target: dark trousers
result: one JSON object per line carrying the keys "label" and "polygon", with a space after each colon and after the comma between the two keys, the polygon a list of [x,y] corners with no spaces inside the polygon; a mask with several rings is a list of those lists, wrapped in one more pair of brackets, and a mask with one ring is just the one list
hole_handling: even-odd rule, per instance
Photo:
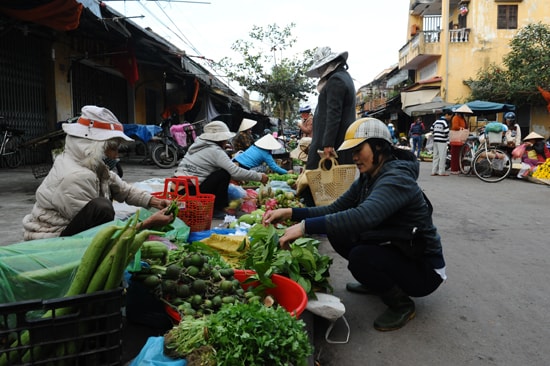
{"label": "dark trousers", "polygon": [[221,169],[214,172],[207,177],[200,185],[200,192],[204,193],[215,194],[214,210],[222,210],[226,208],[229,204],[228,195],[228,189],[230,181],[230,174],[225,170]]}
{"label": "dark trousers", "polygon": [[82,208],[69,224],[62,232],[60,236],[71,236],[94,227],[114,220],[115,214],[114,208],[112,203],[109,199],[102,197],[92,199],[92,200]]}
{"label": "dark trousers", "polygon": [[396,285],[410,296],[419,297],[429,295],[442,283],[442,279],[428,262],[423,260],[413,260],[406,256],[396,247],[389,245],[358,245],[347,238],[337,238],[329,236],[329,240],[334,249],[343,257],[348,260],[348,268],[355,279],[361,283],[380,293],[384,293]]}

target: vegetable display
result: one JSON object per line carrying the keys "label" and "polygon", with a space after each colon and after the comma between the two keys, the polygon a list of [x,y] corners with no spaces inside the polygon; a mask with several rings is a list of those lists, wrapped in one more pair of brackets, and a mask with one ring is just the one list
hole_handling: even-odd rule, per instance
{"label": "vegetable display", "polygon": [[[147,230],[137,232],[138,215],[133,219],[129,219],[123,227],[114,225],[106,226],[97,232],[86,249],[65,296],[69,297],[82,294],[89,294],[97,291],[114,289],[120,286],[125,269],[141,246],[150,235],[159,232]],[[53,349],[45,344],[45,346],[29,348],[19,361],[23,363],[29,362],[32,351],[34,359],[47,358],[49,354],[54,354],[58,357],[68,353],[73,355],[78,351],[72,347]],[[27,347],[30,342],[30,332],[24,331],[19,339],[12,342],[10,348]],[[0,358],[0,366],[11,364],[17,357],[17,350],[9,353],[9,360],[5,353]],[[72,308],[63,308],[56,311],[56,318],[71,314]],[[41,318],[51,318],[53,314],[48,310]]]}
{"label": "vegetable display", "polygon": [[219,311],[206,317],[200,318],[185,317],[182,321],[165,335],[165,354],[171,357],[186,358],[189,365],[222,365],[226,366],[271,365],[290,365],[299,366],[307,364],[307,358],[313,352],[303,321],[295,318],[282,308],[266,307],[259,303],[244,303],[232,305],[223,305]]}

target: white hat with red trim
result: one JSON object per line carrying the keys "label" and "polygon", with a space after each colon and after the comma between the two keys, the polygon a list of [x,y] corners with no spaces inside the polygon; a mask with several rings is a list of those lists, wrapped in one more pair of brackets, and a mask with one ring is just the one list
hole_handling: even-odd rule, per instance
{"label": "white hat with red trim", "polygon": [[82,107],[81,115],[75,123],[65,123],[61,126],[68,135],[78,137],[99,141],[103,141],[118,138],[128,141],[132,141],[134,140],[123,133],[123,126],[112,112],[106,108],[90,105]]}

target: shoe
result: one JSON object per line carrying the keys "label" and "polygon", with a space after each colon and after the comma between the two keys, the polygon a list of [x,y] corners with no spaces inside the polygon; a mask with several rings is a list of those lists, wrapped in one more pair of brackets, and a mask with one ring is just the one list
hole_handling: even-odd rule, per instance
{"label": "shoe", "polygon": [[439,174],[439,176],[448,176],[450,175],[445,173],[443,174]]}
{"label": "shoe", "polygon": [[432,173],[431,176],[438,176],[438,174],[434,173]]}
{"label": "shoe", "polygon": [[451,174],[452,175],[459,175],[460,173],[461,172],[456,172],[452,171]]}
{"label": "shoe", "polygon": [[347,283],[346,286],[346,290],[350,292],[362,294],[376,294],[376,292],[368,287],[360,283],[356,282],[351,282],[353,283]]}
{"label": "shoe", "polygon": [[378,316],[374,322],[374,329],[381,331],[390,331],[399,329],[408,323],[412,319],[416,316],[414,301],[398,287],[394,286],[393,288],[381,295],[381,300],[389,307],[379,316]]}
{"label": "shoe", "polygon": [[213,219],[224,219],[226,215],[226,212],[223,210],[214,210],[213,215]]}

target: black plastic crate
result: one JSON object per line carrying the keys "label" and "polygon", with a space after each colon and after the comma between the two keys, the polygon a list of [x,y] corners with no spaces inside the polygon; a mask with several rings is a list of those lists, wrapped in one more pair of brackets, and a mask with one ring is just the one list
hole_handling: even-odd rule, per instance
{"label": "black plastic crate", "polygon": [[[122,296],[123,288],[98,292],[91,294],[42,301],[38,300],[4,304],[0,304],[0,365],[84,365],[88,366],[105,365],[120,365],[122,354]],[[26,344],[20,344],[21,337],[28,332],[29,340]],[[53,316],[42,318],[43,313],[51,311]],[[70,314],[62,315],[65,308],[71,308]]]}

